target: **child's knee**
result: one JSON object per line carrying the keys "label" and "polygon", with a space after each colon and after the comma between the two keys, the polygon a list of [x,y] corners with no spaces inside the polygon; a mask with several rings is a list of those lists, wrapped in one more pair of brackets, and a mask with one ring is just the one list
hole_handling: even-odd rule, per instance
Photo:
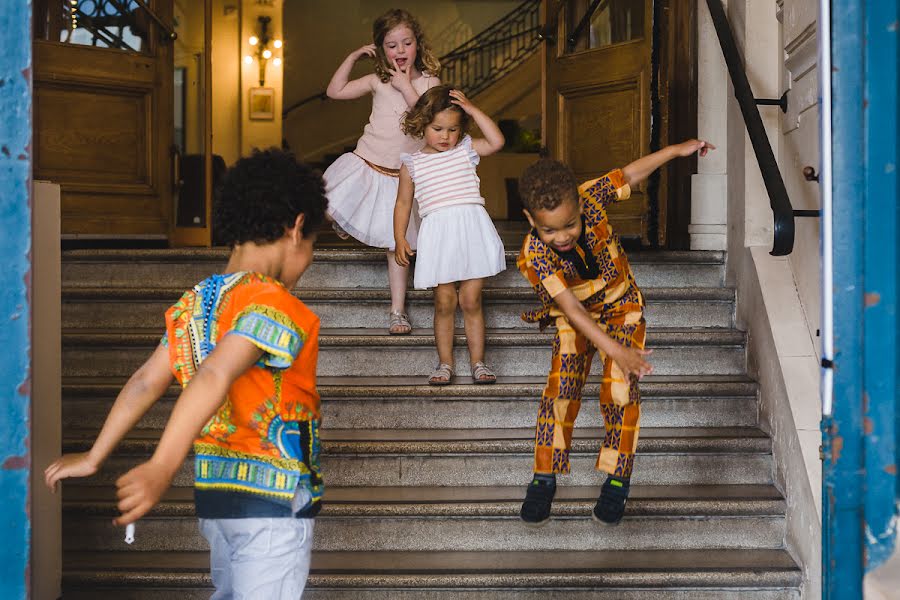
{"label": "child's knee", "polygon": [[457,297],[455,289],[448,289],[441,287],[435,290],[434,297],[434,305],[436,313],[446,314],[455,312],[457,305]]}
{"label": "child's knee", "polygon": [[464,313],[477,313],[482,310],[481,293],[478,294],[460,294],[459,301],[460,306]]}

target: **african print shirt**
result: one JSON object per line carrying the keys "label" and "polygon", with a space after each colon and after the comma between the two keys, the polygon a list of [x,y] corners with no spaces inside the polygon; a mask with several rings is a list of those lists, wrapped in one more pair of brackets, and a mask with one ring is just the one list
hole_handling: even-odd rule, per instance
{"label": "african print shirt", "polygon": [[560,253],[540,240],[536,231],[532,230],[526,237],[517,261],[518,268],[535,290],[542,303],[541,308],[523,313],[522,317],[526,322],[540,323],[542,328],[563,313],[552,300],[565,289],[570,289],[594,317],[601,320],[612,315],[624,312],[641,311],[644,305],[643,297],[637,286],[618,236],[614,234],[608,221],[607,208],[610,203],[630,198],[630,186],[625,182],[622,170],[615,170],[599,178],[585,182],[579,188],[579,195],[583,202],[582,233],[573,250]]}
{"label": "african print shirt", "polygon": [[[323,486],[318,464],[319,397],[316,388],[319,318],[278,281],[260,274],[242,272],[211,276],[188,291],[166,313],[167,332],[162,341],[168,347],[171,369],[181,385],[186,387],[205,358],[225,335],[240,335],[264,351],[258,362],[232,383],[225,400],[194,442],[196,510],[200,518],[221,518],[289,516],[302,507],[301,516],[314,516],[319,510]],[[291,506],[295,493],[309,502],[303,507]]]}

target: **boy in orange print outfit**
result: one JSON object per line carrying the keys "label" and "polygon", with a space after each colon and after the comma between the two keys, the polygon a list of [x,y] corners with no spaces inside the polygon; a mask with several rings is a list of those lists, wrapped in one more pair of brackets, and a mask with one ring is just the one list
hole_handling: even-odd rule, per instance
{"label": "boy in orange print outfit", "polygon": [[651,353],[644,349],[646,326],[643,314],[644,299],[636,284],[621,243],[610,227],[606,213],[608,204],[628,199],[631,189],[668,161],[698,152],[702,156],[715,147],[701,140],[690,140],[653,153],[597,179],[578,185],[571,170],[560,162],[545,158],[527,168],[520,179],[520,193],[532,230],[526,237],[516,264],[541,299],[542,308],[523,314],[525,321],[556,326],[550,373],[540,404],[535,437],[534,475],[521,510],[521,517],[528,525],[541,525],[549,519],[556,486],[556,473],[569,473],[569,451],[574,422],[580,407],[583,387],[595,352],[600,351],[603,362],[600,402],[606,433],[595,468],[608,474],[592,514],[596,520],[615,526],[624,516],[639,431],[640,403],[638,380],[653,371],[645,357]]}
{"label": "boy in orange print outfit", "polygon": [[309,571],[314,517],[320,509],[323,486],[318,465],[319,397],[316,390],[319,318],[290,292],[312,261],[316,231],[323,222],[327,203],[321,175],[275,148],[240,160],[227,174],[215,206],[215,230],[232,249],[224,274],[211,275],[190,289],[165,313],[166,332],[153,354],[125,384],[89,453],[64,455],[47,468],[44,478],[51,489],[63,478],[89,476],[98,470],[119,442],[176,379],[184,387],[152,458],[117,479],[120,516],[114,523],[124,525],[135,522],[158,503],[193,445],[195,456],[195,503],[201,531],[210,544],[214,599],[238,597],[295,600],[302,594]]}

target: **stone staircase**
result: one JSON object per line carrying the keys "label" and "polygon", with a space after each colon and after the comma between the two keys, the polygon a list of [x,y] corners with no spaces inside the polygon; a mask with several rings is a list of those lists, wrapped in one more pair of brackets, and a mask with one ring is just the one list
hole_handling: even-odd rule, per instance
{"label": "stone staircase", "polygon": [[[319,250],[297,293],[322,319],[319,386],[323,405],[322,466],[327,488],[324,508],[317,522],[313,566],[305,599],[419,599],[796,600],[802,573],[785,550],[785,501],[772,482],[771,440],[757,425],[757,385],[747,376],[745,334],[733,328],[734,292],[724,286],[723,254],[704,252],[632,252],[631,263],[648,302],[649,341],[656,372],[643,383],[644,413],[631,501],[623,523],[613,529],[596,524],[589,516],[602,479],[592,469],[601,433],[597,378],[589,380],[573,443],[573,474],[561,478],[553,521],[541,529],[526,528],[517,515],[530,474],[533,426],[549,359],[549,336],[518,320],[518,312],[537,303],[509,257],[510,270],[492,280],[485,294],[489,358],[501,378],[496,386],[472,386],[461,335],[457,355],[460,377],[445,389],[426,386],[423,379],[436,362],[431,331],[430,293],[410,292],[410,311],[416,330],[406,338],[385,335],[388,290],[382,252],[344,248]],[[63,254],[63,420],[66,452],[87,449],[123,382],[160,339],[163,312],[184,289],[225,265],[224,250],[78,250]],[[192,465],[183,468],[163,503],[137,524],[137,543],[128,547],[110,521],[116,512],[113,482],[125,470],[151,453],[179,390],[173,388],[142,420],[98,476],[64,485],[64,599],[186,599],[209,598],[208,557],[192,511]]]}

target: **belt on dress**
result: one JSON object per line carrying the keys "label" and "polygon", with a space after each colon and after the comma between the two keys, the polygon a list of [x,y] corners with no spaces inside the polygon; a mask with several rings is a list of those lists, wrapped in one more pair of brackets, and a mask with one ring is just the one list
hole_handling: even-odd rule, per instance
{"label": "belt on dress", "polygon": [[358,154],[354,152],[355,155],[365,162],[367,166],[379,173],[386,176],[395,177],[395,178],[399,177],[400,169],[393,169],[381,166],[373,163],[364,158]]}

